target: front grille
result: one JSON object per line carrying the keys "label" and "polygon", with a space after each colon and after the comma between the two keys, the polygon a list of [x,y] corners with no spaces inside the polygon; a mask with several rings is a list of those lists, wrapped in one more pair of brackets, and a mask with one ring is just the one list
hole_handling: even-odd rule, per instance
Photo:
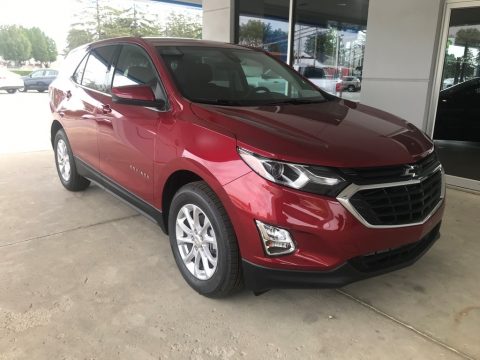
{"label": "front grille", "polygon": [[[345,177],[352,182],[359,185],[391,182],[398,181],[408,180],[409,176],[405,174],[407,164],[403,165],[367,168],[346,168],[340,169]],[[435,152],[434,152],[425,158],[416,163],[408,165],[415,165],[416,169],[416,173],[418,177],[422,177],[431,172],[440,165],[438,158]]]}
{"label": "front grille", "polygon": [[427,250],[433,243],[436,240],[439,233],[440,225],[439,223],[432,231],[423,238],[417,242],[400,247],[353,258],[348,262],[356,269],[363,272],[369,272],[380,271],[384,269],[397,266],[411,261],[417,258]]}
{"label": "front grille", "polygon": [[437,171],[418,183],[388,187],[360,190],[350,198],[350,203],[367,222],[372,225],[403,225],[421,222],[427,218],[441,200],[442,192],[442,175],[441,171]]}

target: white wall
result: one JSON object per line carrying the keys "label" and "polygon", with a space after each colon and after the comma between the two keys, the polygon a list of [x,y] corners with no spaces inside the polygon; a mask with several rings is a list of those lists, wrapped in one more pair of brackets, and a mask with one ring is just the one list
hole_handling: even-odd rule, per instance
{"label": "white wall", "polygon": [[234,32],[234,0],[203,0],[203,24],[202,37],[203,39],[227,42],[233,42]]}
{"label": "white wall", "polygon": [[436,45],[440,14],[443,7],[443,0],[370,0],[367,29],[367,38],[363,74],[361,102],[385,110],[402,117],[425,130],[430,92],[433,65],[436,61]]}

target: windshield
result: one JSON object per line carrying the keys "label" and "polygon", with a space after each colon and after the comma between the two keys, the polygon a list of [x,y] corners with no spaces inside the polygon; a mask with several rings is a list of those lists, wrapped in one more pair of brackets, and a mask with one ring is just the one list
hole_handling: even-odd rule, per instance
{"label": "windshield", "polygon": [[262,52],[245,49],[222,48],[218,47],[174,46],[158,47],[157,51],[166,64],[178,87],[184,96],[194,102],[241,106],[274,104],[283,103],[298,103],[321,102],[326,101],[324,94],[308,83],[293,70]]}

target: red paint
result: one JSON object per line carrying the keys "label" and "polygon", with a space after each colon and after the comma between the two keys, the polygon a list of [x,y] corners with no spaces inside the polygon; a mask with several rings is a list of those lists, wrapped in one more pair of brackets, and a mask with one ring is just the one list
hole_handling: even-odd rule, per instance
{"label": "red paint", "polygon": [[[391,229],[370,229],[361,224],[335,199],[301,192],[268,182],[250,170],[237,153],[238,145],[267,157],[305,164],[313,164],[336,167],[371,167],[412,163],[424,157],[434,145],[423,133],[403,120],[374,108],[339,99],[319,104],[248,107],[217,106],[193,103],[182,97],[162,61],[156,54],[153,44],[175,45],[177,40],[134,39],[127,38],[102,41],[92,46],[119,42],[137,44],[146,50],[161,78],[168,97],[169,110],[161,111],[146,107],[114,103],[111,97],[75,84],[68,76],[60,76],[51,86],[51,108],[55,119],[64,127],[75,155],[140,198],[161,210],[164,186],[171,175],[180,170],[193,172],[207,182],[220,198],[234,226],[243,258],[257,264],[275,268],[287,268],[321,270],[334,268],[352,257],[413,242],[425,235],[440,221],[443,214],[443,205],[425,225]],[[254,219],[289,229],[299,249],[292,255],[274,258],[265,257]],[[125,86],[113,89],[112,93],[120,97],[152,101],[152,96],[144,87]],[[112,111],[103,111],[106,105]]]}
{"label": "red paint", "polygon": [[112,88],[112,95],[116,96],[119,98],[128,99],[132,99],[144,101],[155,101],[155,97],[150,87],[145,85],[130,85],[117,87]]}

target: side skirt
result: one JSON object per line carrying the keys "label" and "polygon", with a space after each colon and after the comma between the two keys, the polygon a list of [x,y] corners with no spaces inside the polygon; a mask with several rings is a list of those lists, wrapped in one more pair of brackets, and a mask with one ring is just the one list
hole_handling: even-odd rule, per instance
{"label": "side skirt", "polygon": [[148,218],[159,225],[164,233],[168,233],[162,212],[130,192],[110,179],[91,167],[81,160],[75,157],[75,162],[76,168],[79,174],[95,183],[116,197],[123,201]]}

